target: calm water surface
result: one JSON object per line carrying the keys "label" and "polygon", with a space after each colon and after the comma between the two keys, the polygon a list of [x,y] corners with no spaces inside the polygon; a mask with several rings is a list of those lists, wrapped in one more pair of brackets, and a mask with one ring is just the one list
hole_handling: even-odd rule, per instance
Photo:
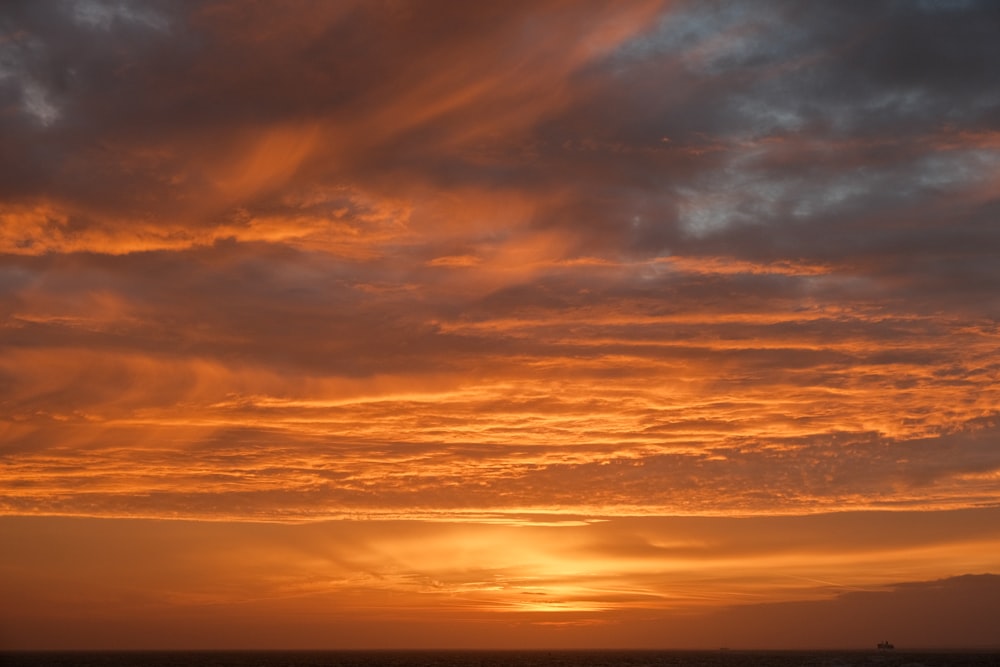
{"label": "calm water surface", "polygon": [[732,651],[707,652],[677,651],[338,651],[311,652],[231,651],[162,652],[0,652],[0,665],[15,667],[139,667],[175,667],[189,665],[203,667],[855,667],[1000,667],[1000,652],[914,652],[896,651],[889,653],[870,651],[841,652],[767,651]]}

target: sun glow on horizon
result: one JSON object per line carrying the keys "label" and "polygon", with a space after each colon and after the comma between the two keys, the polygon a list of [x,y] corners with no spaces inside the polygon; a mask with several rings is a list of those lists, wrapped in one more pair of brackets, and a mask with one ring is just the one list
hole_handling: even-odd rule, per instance
{"label": "sun glow on horizon", "polygon": [[567,647],[870,646],[875,630],[903,645],[993,646],[1000,609],[1000,267],[995,219],[1000,201],[997,77],[999,17],[988,1],[791,5],[777,0],[482,3],[301,0],[288,12],[267,3],[80,0],[0,6],[0,587],[0,648],[404,648]]}

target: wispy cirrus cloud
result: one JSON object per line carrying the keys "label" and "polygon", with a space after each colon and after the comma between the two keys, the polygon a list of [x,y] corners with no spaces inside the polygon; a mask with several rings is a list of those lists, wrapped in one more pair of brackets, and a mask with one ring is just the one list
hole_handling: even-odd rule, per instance
{"label": "wispy cirrus cloud", "polygon": [[[0,513],[293,523],[356,517],[398,521],[419,532],[452,521],[474,533],[530,518],[600,532],[589,523],[742,517],[747,525],[794,516],[815,527],[836,511],[927,517],[996,507],[1000,492],[997,238],[1000,150],[996,6],[982,1],[809,5],[773,0],[748,2],[510,3],[494,8],[455,2],[297,2],[279,12],[265,3],[117,3],[90,0],[74,4],[8,3],[0,12],[0,371]],[[526,548],[536,569],[513,572],[494,562],[466,580],[459,571],[400,567],[384,590],[365,574],[359,590],[452,591],[464,609],[560,609],[580,622],[629,607],[639,613],[673,599],[652,566],[618,581],[619,561],[589,578],[554,574],[574,554]],[[995,567],[993,532],[978,522],[962,553],[935,570],[920,546],[887,560],[873,582],[928,581]],[[690,557],[625,534],[626,562]],[[862,562],[816,536],[815,550],[830,560],[833,579]],[[737,592],[778,560],[726,579]],[[516,597],[490,597],[498,580],[525,588]],[[229,599],[206,586],[185,593],[203,601]],[[775,601],[804,593],[768,580]],[[749,554],[728,541],[718,548],[738,560]],[[544,578],[553,604],[528,584]],[[464,536],[420,537],[441,546]],[[372,563],[352,562],[343,571],[367,572]],[[275,583],[274,595],[298,594]]]}

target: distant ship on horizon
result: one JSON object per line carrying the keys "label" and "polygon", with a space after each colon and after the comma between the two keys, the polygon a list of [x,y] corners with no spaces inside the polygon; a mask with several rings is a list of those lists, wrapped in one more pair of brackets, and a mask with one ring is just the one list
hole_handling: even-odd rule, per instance
{"label": "distant ship on horizon", "polygon": [[895,648],[893,644],[888,641],[884,641],[877,644],[877,648],[881,651],[892,650]]}

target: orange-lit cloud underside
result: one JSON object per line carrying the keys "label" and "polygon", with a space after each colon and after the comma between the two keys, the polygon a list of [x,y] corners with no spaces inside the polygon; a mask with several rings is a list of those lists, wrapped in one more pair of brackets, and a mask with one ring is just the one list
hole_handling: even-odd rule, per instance
{"label": "orange-lit cloud underside", "polygon": [[[129,586],[67,592],[120,616],[205,605],[356,609],[442,609],[447,617],[562,611],[577,627],[649,612],[833,596],[834,592],[999,570],[995,510],[1000,504],[1000,269],[995,221],[1000,200],[1000,132],[991,75],[1000,53],[977,29],[997,18],[975,2],[794,10],[768,0],[710,10],[700,3],[429,3],[307,2],[279,11],[267,4],[205,2],[177,7],[87,1],[10,9],[0,36],[3,149],[0,168],[0,505],[4,529],[45,551],[78,539],[104,582],[122,561],[94,545],[178,530],[178,544],[194,544],[207,526],[233,532],[232,579],[207,583],[225,570],[224,538],[211,538],[192,569],[156,579],[143,569]],[[5,584],[45,626],[43,609],[57,606],[58,576],[82,583],[85,566],[48,564],[27,546],[4,561]],[[894,535],[883,510],[905,517],[897,540],[863,547],[870,525]],[[751,525],[763,535],[805,535],[775,546],[725,536]],[[820,530],[839,511],[854,517],[836,545]],[[615,644],[657,644],[619,628]],[[154,569],[179,555],[142,553]],[[330,525],[348,546],[328,544]],[[956,533],[942,517],[963,517]]]}
{"label": "orange-lit cloud underside", "polygon": [[[437,286],[424,281],[401,293],[339,286],[337,298],[353,302],[343,310],[323,307],[325,284],[305,297],[235,295],[246,304],[197,304],[213,296],[158,294],[178,302],[158,305],[85,285],[102,260],[88,258],[70,269],[54,269],[21,292],[4,334],[17,341],[0,362],[12,392],[5,427],[7,491],[2,502],[9,513],[317,520],[355,514],[394,516],[565,510],[597,514],[767,514],[881,507],[968,508],[996,502],[995,420],[997,330],[987,321],[918,313],[888,313],[871,303],[826,303],[813,297],[719,312],[708,303],[677,308],[642,289],[617,298],[574,294],[563,303],[499,303],[496,315],[479,303],[449,316],[429,311]],[[664,271],[666,281],[731,280],[705,264],[694,275],[668,262],[586,269],[588,283],[603,273],[611,286]],[[441,292],[472,291],[481,269],[461,266],[460,286],[442,285]],[[848,279],[826,273],[780,277],[802,286]],[[312,257],[281,282],[322,271],[323,257]],[[576,268],[548,270],[549,281],[579,278]],[[380,312],[404,320],[379,323]]]}

